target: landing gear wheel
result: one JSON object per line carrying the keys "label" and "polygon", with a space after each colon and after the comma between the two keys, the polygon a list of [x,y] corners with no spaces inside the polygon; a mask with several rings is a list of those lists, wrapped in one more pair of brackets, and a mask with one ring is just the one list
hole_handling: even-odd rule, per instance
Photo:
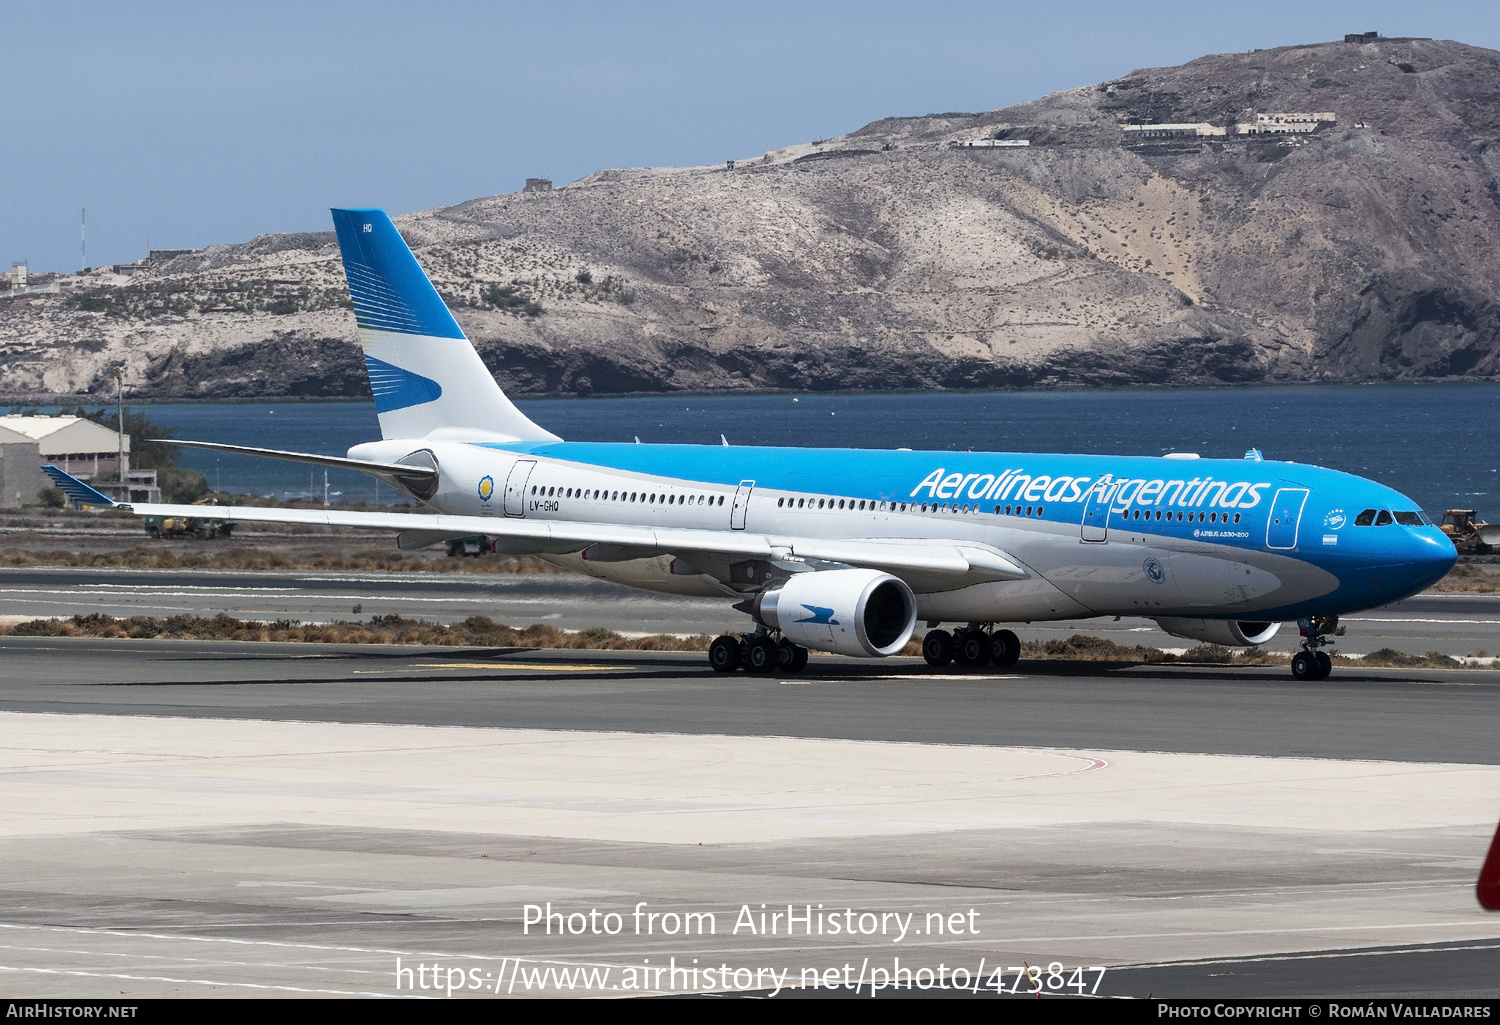
{"label": "landing gear wheel", "polygon": [[1020,653],[1020,642],[1018,636],[1010,630],[1000,630],[993,633],[990,640],[990,654],[991,660],[997,667],[1008,667],[1013,665],[1018,661]]}
{"label": "landing gear wheel", "polygon": [[778,660],[777,668],[779,672],[790,674],[800,673],[806,666],[808,659],[808,650],[783,638],[777,646]]}
{"label": "landing gear wheel", "polygon": [[944,630],[937,629],[929,631],[925,636],[922,645],[923,655],[928,664],[935,667],[940,667],[948,664],[954,659],[954,643],[952,635]]}
{"label": "landing gear wheel", "polygon": [[712,642],[709,651],[709,660],[713,670],[720,673],[732,673],[740,667],[741,661],[741,643],[739,639],[725,635],[717,638]]}
{"label": "landing gear wheel", "polygon": [[1293,657],[1291,665],[1292,674],[1298,681],[1310,681],[1322,679],[1319,663],[1314,653],[1307,651],[1300,651]]}
{"label": "landing gear wheel", "polygon": [[1327,679],[1330,675],[1333,668],[1331,658],[1326,652],[1319,650],[1314,654],[1319,668],[1319,679]]}
{"label": "landing gear wheel", "polygon": [[990,637],[982,630],[974,629],[961,632],[954,638],[954,661],[962,665],[976,667],[985,665],[990,659]]}
{"label": "landing gear wheel", "polygon": [[779,663],[779,653],[777,643],[767,636],[759,636],[748,641],[744,654],[745,670],[754,674],[767,674],[775,672]]}

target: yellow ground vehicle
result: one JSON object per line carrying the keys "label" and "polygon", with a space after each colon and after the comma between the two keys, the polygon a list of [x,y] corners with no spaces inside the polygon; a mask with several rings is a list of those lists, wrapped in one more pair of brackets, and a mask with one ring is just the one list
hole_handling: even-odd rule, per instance
{"label": "yellow ground vehicle", "polygon": [[[232,536],[233,522],[211,517],[173,517],[151,516],[145,519],[145,530],[151,538],[191,536],[202,539],[209,539]],[[214,498],[206,498],[192,504],[210,506],[218,504]]]}
{"label": "yellow ground vehicle", "polygon": [[1500,524],[1492,524],[1476,519],[1476,510],[1451,509],[1444,512],[1440,527],[1454,544],[1460,554],[1487,554],[1500,550]]}

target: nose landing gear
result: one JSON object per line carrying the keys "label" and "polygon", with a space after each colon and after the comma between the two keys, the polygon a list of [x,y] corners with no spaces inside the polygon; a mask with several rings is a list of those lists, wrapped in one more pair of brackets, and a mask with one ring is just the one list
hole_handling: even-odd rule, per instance
{"label": "nose landing gear", "polygon": [[1331,657],[1321,648],[1332,643],[1332,636],[1337,627],[1338,620],[1336,616],[1304,617],[1298,621],[1302,649],[1292,659],[1291,668],[1293,676],[1299,681],[1316,681],[1328,678],[1332,670]]}

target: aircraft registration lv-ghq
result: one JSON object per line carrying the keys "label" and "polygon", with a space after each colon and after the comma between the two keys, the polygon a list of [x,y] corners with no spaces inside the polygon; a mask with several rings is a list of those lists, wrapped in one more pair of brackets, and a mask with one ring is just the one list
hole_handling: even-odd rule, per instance
{"label": "aircraft registration lv-ghq", "polygon": [[[222,519],[390,528],[404,550],[477,537],[492,551],[540,556],[562,566],[632,586],[677,594],[723,597],[754,620],[746,638],[718,637],[709,661],[717,671],[797,672],[811,649],[872,658],[897,653],[925,621],[924,653],[930,664],[1009,665],[1019,657],[1019,640],[998,624],[1106,616],[1149,616],[1172,635],[1229,646],[1262,645],[1287,621],[1298,621],[1303,639],[1291,667],[1297,679],[1326,678],[1332,663],[1324,650],[1339,615],[1391,603],[1440,580],[1457,559],[1452,543],[1405,496],[1372,481],[1315,466],[1262,460],[1254,450],[1243,460],[1018,453],[623,444],[565,442],[524,416],[503,394],[386,214],[377,209],[339,209],[332,213],[382,436],[349,449],[346,458],[204,443],[197,447],[356,469],[403,491],[427,506],[423,514],[263,508],[216,509]],[[146,516],[198,516],[200,508],[137,504],[133,511]]]}

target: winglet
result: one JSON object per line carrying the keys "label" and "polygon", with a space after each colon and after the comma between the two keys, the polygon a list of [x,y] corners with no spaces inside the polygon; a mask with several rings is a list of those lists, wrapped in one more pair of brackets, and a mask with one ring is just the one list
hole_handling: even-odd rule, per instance
{"label": "winglet", "polygon": [[46,464],[41,468],[55,483],[58,488],[72,501],[78,505],[97,505],[109,507],[116,505],[115,501],[106,496],[52,464]]}
{"label": "winglet", "polygon": [[1479,902],[1485,909],[1492,911],[1500,911],[1500,829],[1497,829],[1481,871],[1477,884],[1477,894]]}

